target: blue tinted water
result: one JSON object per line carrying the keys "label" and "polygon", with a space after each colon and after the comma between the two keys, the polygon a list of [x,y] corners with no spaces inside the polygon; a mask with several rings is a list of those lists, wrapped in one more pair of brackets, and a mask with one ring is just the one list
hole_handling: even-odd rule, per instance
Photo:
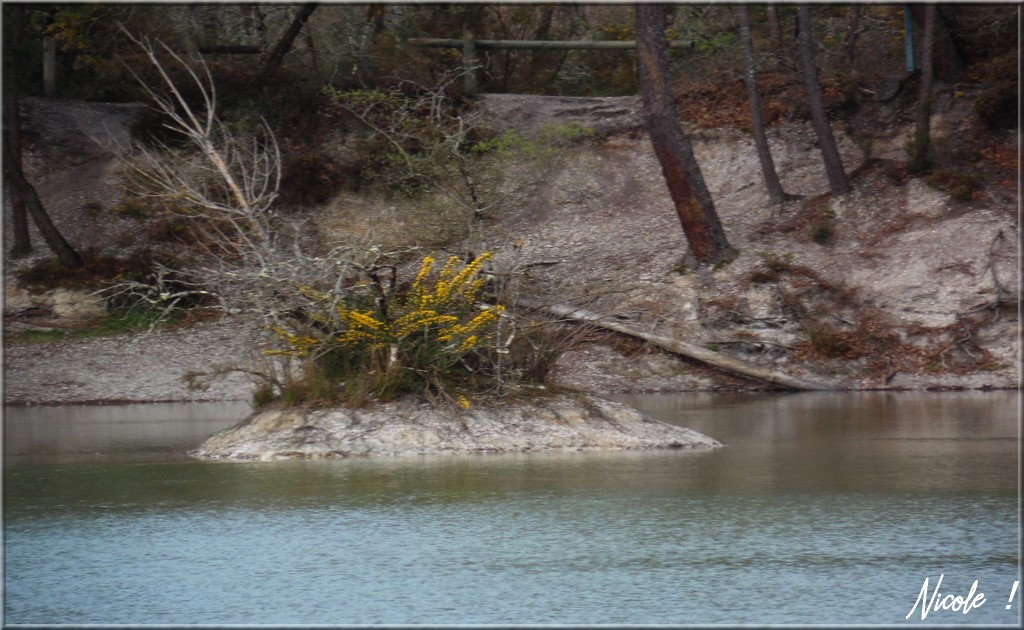
{"label": "blue tinted water", "polygon": [[942,592],[966,595],[975,579],[987,603],[969,612],[931,611],[925,623],[1018,623],[1019,599],[1005,609],[1013,581],[1019,579],[1016,394],[986,394],[637,397],[632,402],[667,420],[690,426],[728,444],[715,452],[598,453],[314,462],[216,463],[120,456],[108,459],[39,461],[24,451],[5,466],[6,624],[526,624],[903,623],[925,580],[943,575]]}

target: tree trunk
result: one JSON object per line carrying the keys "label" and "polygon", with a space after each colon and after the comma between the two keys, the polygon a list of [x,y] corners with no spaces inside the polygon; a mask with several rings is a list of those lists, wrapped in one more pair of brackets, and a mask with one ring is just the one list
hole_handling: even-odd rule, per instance
{"label": "tree trunk", "polygon": [[840,196],[849,192],[849,185],[827,115],[813,55],[810,11],[808,5],[800,4],[798,10],[798,48],[800,64],[812,117],[812,122],[822,154],[831,192],[835,196]]}
{"label": "tree trunk", "polygon": [[199,9],[201,17],[200,22],[202,33],[202,43],[208,44],[216,41],[223,31],[223,27],[221,23],[220,8],[209,5],[199,5]]}
{"label": "tree trunk", "polygon": [[249,14],[252,21],[252,28],[256,35],[257,42],[261,52],[266,52],[269,45],[267,37],[267,30],[264,13],[259,4],[249,5]]}
{"label": "tree trunk", "polygon": [[12,209],[12,220],[13,242],[9,254],[12,259],[21,258],[31,253],[32,249],[27,216],[24,202],[22,202],[18,192],[10,182],[4,181],[3,188],[5,195]]}
{"label": "tree trunk", "polygon": [[[26,178],[22,170],[18,127],[17,122],[18,98],[12,86],[13,82],[7,81],[4,87],[4,99],[3,160],[3,173],[9,190],[12,209],[17,218],[18,213],[30,216],[36,224],[43,239],[63,264],[68,267],[74,268],[82,266],[82,260],[79,255],[62,236],[46,212],[35,189]],[[12,118],[14,124],[9,124]]]}
{"label": "tree trunk", "polygon": [[[523,85],[537,85],[536,77],[543,73],[545,68],[553,66],[554,56],[552,52],[544,50],[536,50],[531,53],[530,63],[523,77]],[[553,3],[540,8],[541,13],[539,24],[533,35],[532,40],[549,40],[553,17],[556,7]]]}
{"label": "tree trunk", "polygon": [[752,120],[752,128],[757,152],[769,197],[773,204],[779,204],[786,200],[787,196],[783,189],[776,170],[766,135],[762,111],[761,100],[757,84],[757,78],[750,24],[749,11],[745,4],[738,5],[741,38],[743,47],[745,64],[745,80],[747,88]]}
{"label": "tree trunk", "polygon": [[[922,41],[921,59],[926,55],[930,55],[932,59],[933,74],[936,79],[947,82],[955,82],[960,79],[964,69],[964,62],[963,57],[952,36],[952,30],[947,22],[945,15],[953,15],[959,8],[953,5],[946,5],[940,9],[936,5],[934,20],[935,20],[933,42],[929,48],[925,49]],[[919,24],[924,24],[927,10],[925,4],[907,4],[913,20]]]}
{"label": "tree trunk", "polygon": [[259,75],[261,81],[277,70],[280,66],[285,56],[291,49],[294,42],[303,27],[317,7],[318,3],[304,3],[300,8],[289,26],[267,56]]}
{"label": "tree trunk", "polygon": [[[25,177],[22,168],[22,151],[20,131],[18,87],[17,78],[19,67],[15,60],[5,55],[3,73],[3,115],[2,148],[3,174],[12,210],[12,227],[14,231],[14,240],[11,256],[24,255],[31,251],[31,242],[28,229],[28,217],[31,216],[44,240],[62,263],[69,267],[79,267],[82,263],[80,256],[67,242],[54,225],[45,210],[34,188]],[[15,4],[9,13],[17,38],[24,28],[24,14],[22,8]]]}
{"label": "tree trunk", "polygon": [[913,172],[922,172],[928,170],[930,159],[930,125],[932,88],[933,80],[933,57],[931,53],[934,49],[937,10],[934,3],[924,4],[924,29],[922,42],[921,63],[921,72],[918,101],[915,113],[915,132],[911,150],[909,170]]}
{"label": "tree trunk", "polygon": [[643,98],[646,128],[659,161],[692,255],[698,263],[713,264],[733,259],[736,253],[727,240],[688,138],[683,132],[670,95],[663,7],[658,5],[638,4],[636,8],[636,32],[637,75]]}
{"label": "tree trunk", "polygon": [[320,71],[319,55],[312,28],[306,28],[305,33],[306,45],[309,51],[310,59],[310,69],[314,75],[319,75]]}
{"label": "tree trunk", "polygon": [[[17,89],[16,70],[12,55],[4,55],[3,82],[3,114],[4,142],[10,142],[12,154],[20,157],[21,151],[19,111],[15,90]],[[21,257],[31,252],[31,241],[25,204],[14,200],[18,192],[6,181],[4,187],[11,201],[13,241],[11,252],[11,257]],[[7,42],[13,51],[18,49],[20,35],[24,28],[24,6],[17,4],[4,6],[7,19],[13,24],[11,41]]]}
{"label": "tree trunk", "polygon": [[848,27],[844,45],[844,60],[847,67],[851,69],[856,57],[856,45],[860,32],[860,21],[862,10],[861,5],[857,4],[852,4],[850,10],[850,14]]}
{"label": "tree trunk", "polygon": [[[30,253],[32,248],[25,202],[20,188],[15,186],[13,181],[6,181],[5,186],[9,195],[12,214],[13,246],[10,253],[12,257],[19,257]],[[13,90],[5,85],[3,100],[3,123],[4,163],[8,162],[8,155],[20,158],[21,152],[17,99]]]}
{"label": "tree trunk", "polygon": [[785,47],[782,32],[781,22],[778,13],[777,7],[774,3],[766,6],[771,40],[779,52],[784,51]]}
{"label": "tree trunk", "polygon": [[358,48],[354,51],[355,63],[352,73],[358,77],[360,84],[365,85],[373,82],[368,79],[376,72],[376,65],[374,60],[373,49],[379,35],[385,31],[387,13],[395,8],[392,4],[369,4],[366,9],[365,20],[360,29]]}

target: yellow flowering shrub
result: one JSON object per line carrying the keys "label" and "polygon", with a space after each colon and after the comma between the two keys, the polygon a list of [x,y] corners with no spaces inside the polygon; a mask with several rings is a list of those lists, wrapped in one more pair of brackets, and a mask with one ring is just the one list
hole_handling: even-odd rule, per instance
{"label": "yellow flowering shrub", "polygon": [[[505,306],[484,304],[478,299],[488,279],[480,273],[494,254],[484,253],[468,263],[454,255],[439,268],[435,256],[424,257],[412,282],[405,289],[387,288],[372,273],[370,282],[350,283],[346,291],[324,291],[311,287],[298,287],[297,291],[308,301],[309,308],[305,318],[290,326],[278,324],[268,327],[279,345],[266,354],[302,359],[320,366],[320,376],[326,375],[348,389],[357,384],[361,394],[386,399],[402,393],[429,391],[447,396],[448,389],[461,390],[479,375],[480,355],[497,350],[501,341],[498,336],[501,318],[507,316]],[[468,409],[469,400],[462,394],[452,400]]]}

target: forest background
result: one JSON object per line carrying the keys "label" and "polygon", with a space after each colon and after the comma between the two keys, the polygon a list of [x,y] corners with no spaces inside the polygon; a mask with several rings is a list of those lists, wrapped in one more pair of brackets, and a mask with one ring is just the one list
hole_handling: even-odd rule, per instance
{"label": "forest background", "polygon": [[[276,213],[298,217],[344,194],[423,194],[424,173],[417,182],[396,170],[387,134],[366,133],[372,123],[349,98],[385,93],[424,107],[439,96],[455,118],[475,101],[462,80],[465,48],[415,46],[423,38],[571,41],[577,40],[630,41],[636,37],[634,6],[623,4],[304,4],[131,5],[127,4],[4,4],[4,98],[41,96],[95,102],[149,102],[140,80],[154,81],[152,60],[133,38],[162,42],[184,56],[203,55],[218,93],[217,115],[231,133],[246,135],[267,127],[280,149],[280,186],[273,204]],[[970,96],[971,133],[955,144],[937,145],[922,163],[909,150],[906,161],[852,165],[851,176],[877,166],[894,183],[919,177],[963,202],[979,196],[990,173],[985,166],[1015,163],[998,134],[1018,128],[1019,7],[1012,4],[936,5],[930,43],[923,41],[929,5],[850,4],[810,6],[814,55],[827,114],[835,125],[849,120],[884,89],[910,112],[918,105],[923,62],[927,61],[937,84]],[[669,4],[664,9],[665,39],[675,43],[668,55],[674,108],[688,129],[752,129],[741,15],[732,5]],[[636,53],[632,50],[478,49],[475,91],[598,98],[639,94]],[[182,244],[203,240],[167,200],[127,192],[111,207],[84,207],[82,211],[140,218],[146,243],[117,243],[118,254],[79,250],[58,265],[45,260],[24,271],[23,281],[96,287],[127,276],[151,280],[176,262],[167,257]],[[763,124],[771,128],[810,119],[813,104],[805,92],[797,50],[801,32],[797,5],[748,5]],[[454,221],[434,208],[435,222],[409,220],[417,253],[398,260],[416,266],[425,248],[460,250],[474,221]],[[811,349],[823,356],[871,354],[855,345],[864,333],[811,325],[805,330]],[[132,134],[181,148],[159,111],[138,116]],[[834,228],[819,205],[802,207],[800,221],[813,242],[827,244]],[[465,147],[521,151],[526,145],[503,145],[481,128]],[[924,364],[943,368],[956,339],[955,329]],[[413,131],[398,154],[427,154],[421,130]],[[180,70],[173,78],[184,90],[185,102],[199,103],[202,95]],[[587,131],[563,126],[549,145],[561,146]],[[764,262],[770,273],[796,268],[777,256]],[[5,131],[19,127],[9,116],[17,107],[5,107]],[[339,148],[338,134],[361,139]],[[15,241],[11,255],[24,255],[26,244]]]}

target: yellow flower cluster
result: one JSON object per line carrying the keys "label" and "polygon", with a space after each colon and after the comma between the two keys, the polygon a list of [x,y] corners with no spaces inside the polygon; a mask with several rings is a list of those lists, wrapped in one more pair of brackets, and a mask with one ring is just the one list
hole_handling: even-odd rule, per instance
{"label": "yellow flower cluster", "polygon": [[479,345],[480,340],[477,335],[469,335],[456,349],[456,353],[462,353],[467,351]]}
{"label": "yellow flower cluster", "polygon": [[440,334],[438,338],[442,341],[449,341],[455,338],[470,334],[483,328],[496,321],[500,315],[505,311],[504,307],[500,305],[486,308],[484,311],[465,324],[448,327],[445,331]]}
{"label": "yellow flower cluster", "polygon": [[453,315],[448,315],[438,314],[435,310],[423,309],[411,312],[399,318],[393,323],[394,337],[400,339],[408,336],[434,325],[442,325],[458,321],[458,317]]}
{"label": "yellow flower cluster", "polygon": [[269,350],[264,353],[267,355],[272,355],[302,357],[307,356],[311,348],[320,343],[318,339],[304,335],[299,335],[283,327],[276,325],[272,325],[268,327],[287,343],[291,347],[284,350]]}
{"label": "yellow flower cluster", "polygon": [[451,256],[438,275],[438,279],[432,288],[426,282],[437,260],[430,256],[424,258],[419,271],[410,288],[407,303],[414,308],[442,311],[450,311],[471,306],[486,283],[486,278],[479,278],[479,273],[485,263],[493,258],[493,253],[487,252],[482,254],[459,271],[456,271],[463,261],[459,256]]}
{"label": "yellow flower cluster", "polygon": [[[501,306],[484,307],[479,313],[463,323],[468,313],[478,308],[476,300],[487,279],[479,277],[483,265],[493,257],[493,253],[485,253],[466,265],[459,256],[452,256],[431,281],[437,260],[430,255],[424,258],[408,292],[404,295],[389,296],[387,308],[390,317],[386,318],[373,310],[358,310],[340,302],[333,306],[339,327],[329,339],[348,348],[366,347],[377,349],[409,340],[417,344],[414,336],[432,329],[437,335],[430,337],[444,344],[444,352],[463,353],[482,344],[487,337],[487,329],[498,320],[505,309]],[[292,356],[306,356],[310,348],[320,342],[312,337],[299,335],[279,326],[270,327],[290,348],[269,353]],[[329,295],[306,285],[297,289],[304,296],[326,306],[325,312],[329,313],[335,300]],[[323,313],[315,313],[310,317],[321,323],[327,323],[328,317]]]}
{"label": "yellow flower cluster", "polygon": [[350,311],[345,312],[350,322],[356,326],[353,327],[360,327],[383,332],[386,328],[386,324],[374,318],[370,312]]}

